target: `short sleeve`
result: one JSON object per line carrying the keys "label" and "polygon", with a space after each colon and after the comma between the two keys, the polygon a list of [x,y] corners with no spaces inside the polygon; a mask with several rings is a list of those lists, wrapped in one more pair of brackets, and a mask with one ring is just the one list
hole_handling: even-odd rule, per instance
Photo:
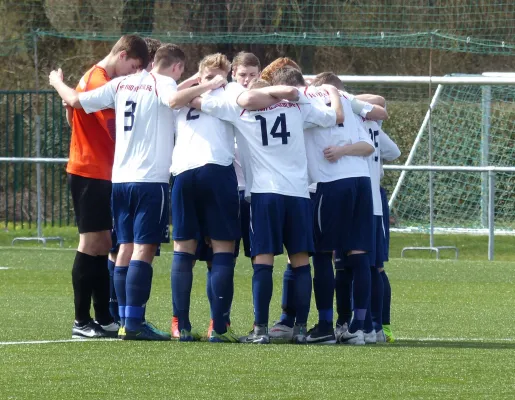
{"label": "short sleeve", "polygon": [[386,161],[392,161],[396,159],[401,155],[401,151],[395,143],[384,131],[380,130],[379,133],[379,137],[380,157]]}
{"label": "short sleeve", "polygon": [[220,97],[216,96],[208,95],[202,98],[201,110],[207,114],[229,122],[237,120],[241,114],[243,110],[237,103],[235,99],[229,99],[224,96]]}
{"label": "short sleeve", "polygon": [[159,100],[162,105],[169,106],[171,97],[177,92],[177,86],[176,82],[172,79],[168,79],[157,84],[157,92]]}
{"label": "short sleeve", "polygon": [[105,109],[114,108],[115,103],[116,88],[121,80],[117,79],[109,82],[102,86],[92,90],[85,92],[79,93],[79,100],[85,112],[89,114],[90,113]]}
{"label": "short sleeve", "polygon": [[331,108],[323,104],[316,102],[312,101],[308,104],[300,104],[300,108],[304,121],[304,129],[308,129],[313,127],[318,126],[326,128],[336,125],[336,112]]}

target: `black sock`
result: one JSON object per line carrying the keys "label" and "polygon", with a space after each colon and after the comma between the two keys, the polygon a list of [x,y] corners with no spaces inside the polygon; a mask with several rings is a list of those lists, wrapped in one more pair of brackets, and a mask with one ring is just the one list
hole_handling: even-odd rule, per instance
{"label": "black sock", "polygon": [[94,266],[96,262],[96,257],[77,251],[72,270],[72,282],[74,294],[75,316],[75,320],[81,325],[88,323],[91,319],[90,312],[91,300],[94,275]]}
{"label": "black sock", "polygon": [[109,272],[107,264],[108,256],[104,255],[105,256],[96,256],[93,268],[92,291],[93,305],[95,312],[95,318],[98,323],[102,325],[107,325],[114,322],[109,309],[110,291],[110,283]]}

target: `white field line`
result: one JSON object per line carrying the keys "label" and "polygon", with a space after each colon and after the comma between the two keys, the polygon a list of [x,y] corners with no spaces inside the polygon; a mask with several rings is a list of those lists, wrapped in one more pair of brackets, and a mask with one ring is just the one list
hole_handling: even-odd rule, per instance
{"label": "white field line", "polygon": [[[515,338],[467,338],[463,337],[451,338],[434,338],[436,337],[421,338],[397,337],[396,339],[400,342],[404,341],[417,342],[435,342],[450,343],[483,342],[488,343],[511,342],[515,342]],[[52,340],[30,341],[14,341],[0,342],[0,346],[15,345],[45,344],[66,343],[85,343],[83,342],[95,343],[101,341],[120,341],[117,339],[64,339],[62,340]]]}
{"label": "white field line", "polygon": [[10,267],[0,267],[0,270],[6,270],[10,269]]}
{"label": "white field line", "polygon": [[111,341],[119,341],[116,339],[104,338],[102,339],[98,338],[96,339],[74,339],[52,340],[30,341],[12,341],[0,342],[0,346],[11,345],[17,345],[38,344],[42,344],[65,343],[81,343],[88,342]]}

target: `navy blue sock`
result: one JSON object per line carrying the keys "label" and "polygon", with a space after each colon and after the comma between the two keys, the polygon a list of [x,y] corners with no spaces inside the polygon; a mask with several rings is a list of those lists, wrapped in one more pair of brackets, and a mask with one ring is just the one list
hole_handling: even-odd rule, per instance
{"label": "navy blue sock", "polygon": [[372,320],[370,304],[369,305],[366,311],[365,318],[363,326],[363,329],[365,333],[369,333],[374,329]]}
{"label": "navy blue sock", "polygon": [[384,270],[380,273],[383,283],[384,293],[383,297],[382,318],[382,323],[385,325],[390,325],[390,318],[391,296],[391,288],[389,280],[387,275]]}
{"label": "navy blue sock", "polygon": [[114,275],[115,263],[108,259],[108,265],[110,289],[109,309],[110,313],[114,320],[116,322],[120,321],[118,306],[118,302],[116,292],[114,285]]}
{"label": "navy blue sock", "polygon": [[382,278],[377,268],[371,266],[371,302],[370,300],[371,308],[371,316],[373,324],[373,328],[377,331],[382,330],[382,314],[384,291],[384,286]]}
{"label": "navy blue sock", "polygon": [[233,256],[233,277],[231,281],[231,286],[230,284],[228,295],[228,299],[227,304],[228,302],[228,308],[226,312],[226,316],[225,321],[226,319],[226,324],[229,325],[231,324],[230,315],[234,293],[234,269],[236,265],[236,261],[234,258],[234,254]]}
{"label": "navy blue sock", "polygon": [[151,264],[138,260],[130,260],[126,281],[126,305],[125,309],[126,325],[125,323],[126,329],[132,331],[140,329],[143,321],[145,308],[150,296],[153,271]]}
{"label": "navy blue sock", "polygon": [[210,308],[210,318],[213,319],[213,298],[212,289],[211,278],[212,274],[211,267],[207,266],[206,281],[206,292]]}
{"label": "navy blue sock", "polygon": [[224,252],[226,253],[217,253],[213,254],[212,265],[211,280],[213,299],[213,329],[219,334],[224,334],[227,330],[228,315],[232,304],[232,299],[234,275],[234,253]]}
{"label": "navy blue sock", "polygon": [[272,275],[273,269],[273,265],[259,264],[254,264],[253,267],[254,271],[252,279],[252,284],[253,300],[255,319],[254,323],[257,325],[268,325],[269,315],[269,307],[273,291],[273,279]]}
{"label": "navy blue sock", "polygon": [[316,304],[319,315],[319,326],[323,329],[328,329],[333,327],[333,301],[335,286],[335,281],[331,253],[316,253],[312,259],[314,270],[313,286],[314,290]]}
{"label": "navy blue sock", "polygon": [[370,302],[371,281],[370,272],[370,262],[369,255],[365,253],[360,254],[355,254],[347,256],[348,264],[352,269],[353,275],[353,311],[354,313],[353,318],[349,327],[349,332],[352,333],[364,329],[364,321],[366,316],[366,312]]}
{"label": "navy blue sock", "polygon": [[307,324],[308,315],[309,315],[312,287],[311,270],[309,264],[299,267],[293,268],[294,282],[295,306],[296,310],[296,324],[301,325]]}
{"label": "navy blue sock", "polygon": [[283,311],[280,319],[280,323],[289,327],[293,327],[295,323],[296,312],[295,305],[294,282],[294,276],[291,264],[288,263],[283,275],[282,300],[282,309]]}
{"label": "navy blue sock", "polygon": [[191,329],[191,323],[189,317],[191,291],[192,287],[193,275],[192,271],[193,267],[194,255],[184,252],[174,251],[174,255],[172,263],[171,274],[172,301],[176,309],[176,315],[178,319],[178,327],[179,331],[184,329],[190,331]]}
{"label": "navy blue sock", "polygon": [[337,269],[335,279],[335,287],[337,318],[337,324],[342,325],[346,323],[349,325],[352,317],[352,286],[353,274],[351,269],[348,267],[344,269]]}
{"label": "navy blue sock", "polygon": [[118,313],[120,317],[121,326],[125,326],[125,318],[126,296],[126,281],[127,277],[128,267],[122,266],[116,266],[114,269],[113,278],[113,282],[115,290],[117,295],[118,307]]}

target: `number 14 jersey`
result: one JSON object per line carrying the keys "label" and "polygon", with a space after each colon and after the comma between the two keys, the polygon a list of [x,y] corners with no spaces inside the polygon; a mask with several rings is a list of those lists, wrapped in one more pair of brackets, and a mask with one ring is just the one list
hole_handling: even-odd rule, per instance
{"label": "number 14 jersey", "polygon": [[309,123],[325,127],[333,126],[336,122],[336,114],[331,108],[324,106],[315,106],[311,101],[301,94],[300,102],[281,101],[271,106],[261,110],[251,111],[241,108],[234,99],[221,98],[212,96],[205,96],[202,101],[202,111],[206,113],[232,123],[238,130],[237,134],[242,135],[248,146],[245,154],[241,154],[242,158],[248,157],[252,178],[250,193],[274,193],[289,196],[309,198],[308,185],[307,162],[304,138],[304,124]]}

